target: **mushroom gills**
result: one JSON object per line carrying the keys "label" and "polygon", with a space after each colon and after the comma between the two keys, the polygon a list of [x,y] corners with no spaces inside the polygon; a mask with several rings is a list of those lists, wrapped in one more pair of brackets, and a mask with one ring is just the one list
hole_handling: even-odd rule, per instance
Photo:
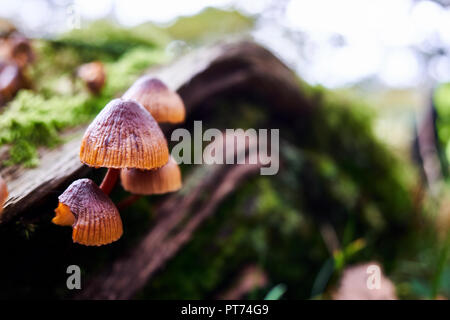
{"label": "mushroom gills", "polygon": [[151,170],[127,169],[122,169],[121,174],[121,182],[125,190],[134,194],[145,195],[158,194],[162,194],[179,190],[182,186],[182,181],[180,168],[171,155],[167,164],[160,168]]}
{"label": "mushroom gills", "polygon": [[53,223],[57,225],[64,226],[72,226],[75,222],[75,218],[69,207],[60,202],[59,202],[58,206],[55,210],[56,215],[52,220]]}

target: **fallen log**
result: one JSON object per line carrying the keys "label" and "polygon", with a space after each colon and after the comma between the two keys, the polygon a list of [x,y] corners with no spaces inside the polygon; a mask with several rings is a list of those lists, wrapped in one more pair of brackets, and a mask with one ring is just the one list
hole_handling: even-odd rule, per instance
{"label": "fallen log", "polygon": [[[237,88],[252,91],[261,95],[277,112],[281,111],[293,121],[305,114],[311,108],[311,103],[300,91],[296,77],[285,65],[266,49],[252,42],[236,42],[234,43],[223,43],[195,51],[181,58],[170,65],[151,69],[148,73],[163,80],[172,89],[178,91],[185,103],[188,116],[200,104],[210,98],[225,94]],[[56,197],[56,192],[71,181],[86,174],[89,169],[80,163],[78,156],[80,137],[84,130],[82,128],[75,139],[53,150],[45,150],[41,152],[40,164],[37,168],[27,169],[19,166],[4,168],[1,173],[9,187],[9,197],[0,218],[0,224],[16,218],[35,207],[37,202],[43,202]],[[166,136],[173,127],[164,127]]]}

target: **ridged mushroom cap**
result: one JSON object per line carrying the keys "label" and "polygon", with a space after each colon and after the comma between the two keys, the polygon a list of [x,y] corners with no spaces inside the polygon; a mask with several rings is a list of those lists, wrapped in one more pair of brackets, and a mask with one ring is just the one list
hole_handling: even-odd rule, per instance
{"label": "ridged mushroom cap", "polygon": [[86,131],[82,140],[80,151],[80,161],[92,167],[125,168],[135,168],[148,170],[161,167],[168,162],[169,155],[167,142],[160,128],[157,123],[149,113],[138,103],[132,100],[114,99],[106,105],[89,126]]}
{"label": "ridged mushroom cap", "polygon": [[181,172],[179,167],[175,160],[170,156],[168,163],[159,169],[149,170],[127,169],[123,169],[121,172],[121,180],[123,188],[130,193],[142,195],[159,194],[176,191],[180,189],[182,185]]}
{"label": "ridged mushroom cap", "polygon": [[73,241],[77,243],[89,246],[98,246],[111,243],[119,239],[123,232],[122,222],[118,210],[112,201],[100,189],[91,179],[80,179],[73,182],[59,197],[59,207],[55,209],[56,215],[53,219],[52,222],[58,225],[71,225],[73,229],[72,236]]}
{"label": "ridged mushroom cap", "polygon": [[185,117],[185,107],[182,100],[178,94],[167,87],[161,80],[147,76],[139,79],[127,90],[123,96],[123,98],[136,100],[140,103],[150,112],[157,122],[162,123],[166,122],[171,123],[179,123],[184,121]]}
{"label": "ridged mushroom cap", "polygon": [[3,210],[3,206],[6,201],[8,197],[8,192],[6,183],[2,177],[0,175],[0,214]]}

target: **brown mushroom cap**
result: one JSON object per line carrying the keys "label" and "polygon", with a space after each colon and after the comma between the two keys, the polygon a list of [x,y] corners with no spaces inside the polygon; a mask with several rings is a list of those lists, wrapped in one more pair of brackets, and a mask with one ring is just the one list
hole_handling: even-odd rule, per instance
{"label": "brown mushroom cap", "polygon": [[3,206],[6,201],[8,197],[8,192],[6,183],[2,177],[0,175],[0,214],[3,210]]}
{"label": "brown mushroom cap", "polygon": [[53,218],[52,222],[59,225],[72,225],[73,229],[72,236],[74,242],[89,246],[98,246],[111,243],[119,239],[123,233],[122,222],[118,210],[108,196],[105,195],[93,181],[89,179],[80,179],[73,182],[59,197],[59,206],[55,211],[57,215]]}
{"label": "brown mushroom cap", "polygon": [[139,79],[127,90],[123,96],[123,98],[136,100],[140,103],[150,112],[157,122],[161,123],[165,122],[174,123],[179,123],[184,121],[185,117],[185,107],[183,101],[177,93],[171,90],[160,80],[146,76]]}
{"label": "brown mushroom cap", "polygon": [[80,152],[80,160],[87,165],[94,167],[123,168],[135,168],[148,170],[161,167],[168,162],[169,155],[167,142],[162,132],[157,123],[149,113],[138,103],[132,100],[114,99],[106,105],[89,126],[86,131],[82,140]]}
{"label": "brown mushroom cap", "polygon": [[121,170],[121,181],[125,190],[132,193],[141,195],[160,194],[176,191],[180,189],[182,185],[181,172],[179,167],[173,157],[170,157],[168,163],[159,169],[149,170],[127,169]]}
{"label": "brown mushroom cap", "polygon": [[77,75],[83,80],[90,91],[95,94],[99,93],[103,87],[105,83],[106,76],[105,71],[103,64],[99,61],[94,61],[96,62],[87,63],[80,66],[77,71]]}

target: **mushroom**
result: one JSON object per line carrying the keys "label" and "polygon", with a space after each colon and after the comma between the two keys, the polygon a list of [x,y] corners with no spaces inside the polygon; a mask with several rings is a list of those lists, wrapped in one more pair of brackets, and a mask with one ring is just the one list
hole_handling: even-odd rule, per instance
{"label": "mushroom", "polygon": [[74,181],[58,198],[59,204],[55,210],[56,216],[51,220],[55,224],[63,226],[73,226],[72,236],[73,242],[89,246],[98,246],[111,243],[119,239],[123,233],[122,222],[118,210],[111,200],[100,189],[92,180],[86,178]]}
{"label": "mushroom", "polygon": [[24,86],[24,79],[21,72],[19,67],[16,64],[8,62],[0,62],[0,105],[10,100],[16,94],[18,90]]}
{"label": "mushroom", "polygon": [[105,83],[106,76],[103,64],[99,61],[94,61],[96,62],[87,63],[80,66],[77,71],[77,76],[84,82],[91,93],[95,94],[99,94]]}
{"label": "mushroom", "polygon": [[8,197],[8,192],[6,183],[2,177],[0,175],[0,214],[3,210],[3,207]]}
{"label": "mushroom", "polygon": [[169,159],[167,142],[157,123],[149,113],[136,101],[120,99],[114,99],[106,105],[89,126],[86,131],[82,140],[80,151],[80,161],[92,167],[108,167],[108,171],[100,187],[106,194],[110,193],[122,168],[134,168],[144,170],[148,170],[161,167],[167,163]]}
{"label": "mushroom", "polygon": [[181,173],[180,168],[171,155],[168,162],[169,163],[158,169],[150,170],[128,169],[123,169],[121,172],[121,180],[123,188],[128,192],[139,195],[162,194],[179,190],[182,186]]}
{"label": "mushroom", "polygon": [[29,40],[25,36],[18,32],[13,32],[7,37],[1,40],[0,45],[0,56],[4,59],[15,63],[22,69],[26,67],[30,63],[33,61],[35,56]]}
{"label": "mushroom", "polygon": [[144,76],[136,81],[123,95],[123,99],[132,99],[137,101],[140,103],[150,112],[157,122],[162,123],[166,122],[171,123],[179,123],[184,121],[185,117],[185,107],[183,101],[177,93],[169,89],[161,80],[147,76]]}
{"label": "mushroom", "polygon": [[121,169],[134,168],[145,170],[160,168],[168,162],[169,156],[167,142],[160,128],[149,112],[136,101],[120,99],[114,99],[107,104],[88,127],[82,140],[80,151],[80,161],[92,167],[107,167],[108,171],[100,187],[96,186],[90,179],[81,179],[74,182],[59,198],[59,206],[55,209],[56,215],[52,221],[57,225],[73,225],[72,241],[86,245],[101,245],[110,243],[119,239],[122,234],[122,225],[118,211],[108,196],[115,184]]}

